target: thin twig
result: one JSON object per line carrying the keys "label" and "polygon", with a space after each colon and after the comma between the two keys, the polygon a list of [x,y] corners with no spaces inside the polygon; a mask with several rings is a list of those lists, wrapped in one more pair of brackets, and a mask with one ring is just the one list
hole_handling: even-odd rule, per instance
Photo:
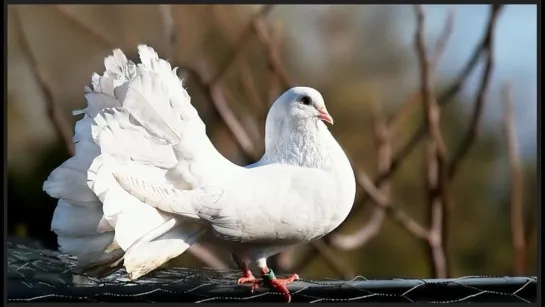
{"label": "thin twig", "polygon": [[240,73],[241,83],[244,90],[249,99],[250,102],[254,109],[254,112],[258,114],[263,114],[266,112],[265,105],[260,97],[249,67],[246,62],[241,62],[241,71]]}
{"label": "thin twig", "polygon": [[480,85],[476,97],[473,111],[469,126],[464,138],[457,149],[450,163],[448,173],[449,179],[451,179],[455,176],[460,164],[471,148],[478,134],[486,97],[489,87],[491,75],[494,63],[493,44],[493,35],[489,35],[489,42],[486,46],[485,50],[486,62],[483,74],[481,78]]}
{"label": "thin twig", "polygon": [[357,172],[357,183],[368,193],[375,204],[385,209],[388,215],[392,218],[405,230],[410,234],[422,240],[427,240],[428,236],[428,231],[412,218],[404,211],[388,202],[387,200],[380,192],[369,177],[364,172]]}
{"label": "thin twig", "polygon": [[427,53],[424,37],[425,15],[423,8],[419,5],[414,6],[417,23],[417,27],[415,35],[415,47],[417,52],[420,71],[421,95],[425,113],[424,120],[428,129],[426,157],[427,165],[427,198],[430,215],[430,226],[429,237],[426,243],[429,249],[433,275],[434,278],[447,278],[449,274],[447,253],[444,248],[446,236],[444,235],[445,229],[445,222],[447,219],[447,199],[446,195],[447,189],[446,185],[447,181],[445,170],[447,161],[446,158],[446,149],[441,135],[440,126],[440,111],[433,94],[433,68]]}
{"label": "thin twig", "polygon": [[438,40],[435,46],[434,54],[432,55],[431,65],[436,66],[444,52],[452,34],[454,26],[455,16],[455,12],[454,7],[448,10],[446,19],[442,30]]}
{"label": "thin twig", "polygon": [[[414,91],[401,105],[401,107],[395,114],[392,118],[388,120],[387,124],[389,128],[389,132],[392,138],[397,135],[401,128],[403,130],[403,124],[406,120],[410,118],[410,116],[414,110],[418,103],[420,103],[420,91]],[[388,172],[387,170],[379,173]]]}
{"label": "thin twig", "polygon": [[522,165],[518,149],[518,141],[516,136],[513,109],[514,100],[512,90],[512,84],[509,83],[504,86],[503,93],[504,114],[503,123],[507,146],[511,178],[510,204],[511,208],[511,221],[512,241],[514,249],[514,274],[521,276],[525,274],[526,264],[526,245],[524,231],[524,179]]}
{"label": "thin twig", "polygon": [[[280,78],[271,64],[271,62],[269,59],[269,74],[268,99],[269,104],[272,104],[278,95],[282,88],[281,82]],[[271,24],[270,31],[270,47],[272,51],[269,51],[273,54],[278,56],[275,57],[281,61],[282,61],[281,57],[282,43],[282,32],[278,23],[274,23],[276,24]],[[279,71],[281,70],[275,69]],[[286,86],[286,84],[283,85]]]}
{"label": "thin twig", "polygon": [[66,149],[70,155],[75,155],[75,150],[74,144],[72,136],[73,131],[69,124],[59,111],[54,95],[48,82],[48,79],[44,73],[40,68],[40,66],[31,49],[30,44],[24,30],[22,21],[20,15],[20,8],[14,8],[13,13],[17,30],[17,35],[20,42],[21,48],[26,56],[30,63],[31,71],[43,94],[46,105],[47,116],[52,124],[57,135],[64,144]]}
{"label": "thin twig", "polygon": [[280,51],[276,48],[274,39],[271,35],[267,25],[263,19],[256,19],[252,21],[253,29],[262,43],[267,47],[268,63],[270,68],[279,78],[284,87],[288,87],[293,84],[281,60]]}
{"label": "thin twig", "polygon": [[[217,86],[213,86],[209,83],[205,81],[205,77],[202,76],[206,72],[201,72],[189,67],[183,68],[197,85],[197,87],[201,88],[209,101],[214,105],[214,109],[220,116],[220,117],[227,126],[229,131],[233,136],[236,141],[236,144],[239,148],[244,156],[245,160],[252,161],[256,160],[257,156],[253,154],[253,145],[252,140],[246,132],[244,127],[236,117],[225,100],[221,91]],[[237,133],[241,133],[238,136]]]}
{"label": "thin twig", "polygon": [[217,84],[209,85],[210,92],[212,97],[212,101],[215,107],[220,114],[223,120],[227,125],[246,154],[250,155],[254,161],[258,156],[254,143],[252,139],[248,133],[245,128],[238,119],[230,107],[224,96],[222,91]]}

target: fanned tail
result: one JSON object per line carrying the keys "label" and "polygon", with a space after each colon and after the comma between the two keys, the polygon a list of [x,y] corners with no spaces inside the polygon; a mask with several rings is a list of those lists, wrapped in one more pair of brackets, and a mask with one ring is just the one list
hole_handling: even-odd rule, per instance
{"label": "fanned tail", "polygon": [[[93,275],[104,275],[124,264],[132,278],[138,278],[182,253],[203,234],[203,226],[192,222],[175,220],[172,216],[147,205],[121,188],[112,175],[118,168],[129,169],[140,175],[145,174],[146,180],[157,183],[170,184],[165,178],[168,171],[176,168],[180,156],[191,158],[195,148],[206,148],[208,140],[197,140],[204,133],[204,125],[191,105],[189,96],[167,61],[159,59],[153,48],[141,45],[139,51],[142,64],[137,65],[127,59],[121,50],[117,49],[105,61],[106,70],[103,75],[93,74],[92,79],[92,88],[86,88],[87,109],[73,111],[75,115],[84,114],[83,118],[76,123],[74,139],[76,146],[75,155],[53,171],[44,184],[44,190],[51,196],[59,199],[52,222],[52,229],[58,236],[59,250],[78,257],[78,271]],[[184,173],[177,179],[191,181],[191,174]],[[163,95],[157,88],[167,90]],[[188,146],[196,140],[195,147]]]}

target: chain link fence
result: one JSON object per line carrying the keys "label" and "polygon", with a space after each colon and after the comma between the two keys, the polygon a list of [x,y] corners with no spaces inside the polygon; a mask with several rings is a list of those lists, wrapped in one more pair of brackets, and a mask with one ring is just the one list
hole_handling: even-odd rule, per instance
{"label": "chain link fence", "polygon": [[[249,286],[237,285],[236,281],[240,274],[237,270],[195,269],[178,268],[159,270],[137,281],[130,281],[125,271],[121,270],[100,280],[80,275],[73,275],[71,271],[75,264],[74,258],[29,244],[8,241],[8,302],[30,301],[35,302],[72,302],[76,301],[99,302],[222,302],[243,301],[279,302],[283,301],[281,294],[265,288],[260,288],[251,293]],[[464,302],[517,302],[532,303],[537,301],[537,277],[476,277],[472,276],[453,279],[416,279],[396,278],[388,280],[369,280],[361,276],[349,281],[325,280],[303,280],[293,283],[288,287],[292,293],[292,302],[418,302],[441,303]]]}

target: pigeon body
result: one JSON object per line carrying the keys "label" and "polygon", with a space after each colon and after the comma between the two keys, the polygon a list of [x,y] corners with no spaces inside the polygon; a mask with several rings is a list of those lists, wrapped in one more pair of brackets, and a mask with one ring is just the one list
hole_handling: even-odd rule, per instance
{"label": "pigeon body", "polygon": [[76,124],[75,138],[76,154],[52,172],[44,185],[44,191],[59,200],[52,222],[52,230],[57,233],[60,250],[78,257],[78,267],[85,272],[99,275],[124,265],[132,278],[138,278],[182,253],[199,240],[210,241],[230,251],[236,264],[243,270],[246,281],[253,281],[247,265],[256,261],[263,274],[275,275],[266,267],[266,258],[294,245],[307,243],[325,235],[339,226],[349,214],[353,204],[356,186],[353,172],[347,157],[324,123],[333,123],[320,93],[309,87],[296,87],[288,90],[273,103],[266,120],[265,153],[258,162],[245,166],[236,165],[221,155],[207,136],[204,124],[191,104],[189,95],[169,63],[161,59],[152,48],[141,44],[138,49],[142,64],[135,65],[119,49],[105,59],[106,70],[103,75],[92,75],[92,88],[86,88],[87,109],[74,112],[85,116]]}

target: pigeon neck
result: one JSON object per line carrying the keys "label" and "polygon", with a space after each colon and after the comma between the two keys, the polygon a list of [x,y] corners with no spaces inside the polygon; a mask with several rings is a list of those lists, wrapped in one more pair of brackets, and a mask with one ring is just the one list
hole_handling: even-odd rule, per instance
{"label": "pigeon neck", "polygon": [[301,121],[295,123],[281,120],[274,123],[274,129],[270,129],[272,125],[267,125],[266,129],[264,162],[269,163],[281,163],[306,167],[318,168],[326,170],[330,170],[333,164],[332,157],[332,153],[335,149],[331,147],[337,143],[328,139],[334,139],[327,127],[322,121],[310,119],[309,120]]}

